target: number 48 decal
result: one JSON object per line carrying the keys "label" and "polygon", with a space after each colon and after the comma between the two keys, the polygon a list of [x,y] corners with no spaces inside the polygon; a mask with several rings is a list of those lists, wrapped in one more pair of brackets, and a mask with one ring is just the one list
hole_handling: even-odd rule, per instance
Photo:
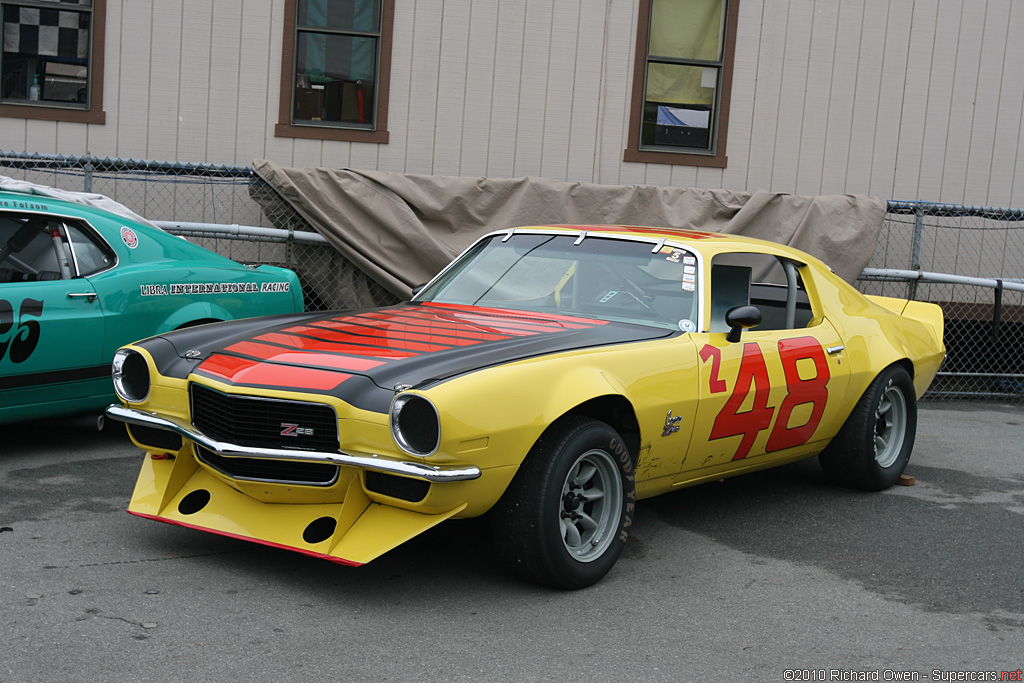
{"label": "number 48 decal", "polygon": [[[775,416],[775,423],[766,446],[767,453],[805,444],[812,437],[822,418],[828,397],[827,385],[830,375],[827,359],[821,345],[812,337],[779,340],[778,349],[786,380],[787,394],[779,408],[777,416],[768,402],[771,387],[766,362],[758,344],[753,342],[746,343],[733,392],[715,419],[709,439],[713,440],[742,435],[742,439],[732,460],[745,458],[749,453],[759,433],[770,426]],[[700,352],[701,360],[713,362],[708,385],[712,394],[727,391],[727,383],[719,377],[721,366],[721,348],[705,345]],[[789,421],[794,409],[803,404],[811,404],[811,415],[804,424],[790,427]],[[797,362],[806,359],[812,361],[816,370],[814,378],[802,379],[797,368]],[[743,412],[739,411],[753,387],[754,394],[752,408]]]}

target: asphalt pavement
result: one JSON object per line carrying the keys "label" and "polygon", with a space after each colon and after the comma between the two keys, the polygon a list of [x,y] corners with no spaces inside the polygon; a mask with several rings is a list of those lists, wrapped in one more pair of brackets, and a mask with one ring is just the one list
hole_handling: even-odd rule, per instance
{"label": "asphalt pavement", "polygon": [[361,568],[349,568],[288,552],[140,519],[124,513],[142,456],[116,424],[97,434],[68,421],[4,425],[0,466],[0,681],[375,681],[991,680],[1021,680],[1024,642],[1024,405],[924,402],[920,408],[917,444],[907,472],[917,482],[871,495],[830,486],[814,460],[640,501],[627,551],[603,582],[579,592],[559,592],[521,583],[496,562],[487,526],[475,521],[449,522]]}

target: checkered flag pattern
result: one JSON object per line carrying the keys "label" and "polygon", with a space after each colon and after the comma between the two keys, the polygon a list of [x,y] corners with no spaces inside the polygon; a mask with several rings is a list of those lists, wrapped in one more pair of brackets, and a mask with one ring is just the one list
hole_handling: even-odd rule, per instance
{"label": "checkered flag pattern", "polygon": [[[25,54],[75,59],[84,59],[88,57],[89,41],[89,14],[84,12],[64,11],[57,8],[20,7],[8,5],[4,8],[3,49],[4,53]],[[77,2],[64,4],[88,4]]]}

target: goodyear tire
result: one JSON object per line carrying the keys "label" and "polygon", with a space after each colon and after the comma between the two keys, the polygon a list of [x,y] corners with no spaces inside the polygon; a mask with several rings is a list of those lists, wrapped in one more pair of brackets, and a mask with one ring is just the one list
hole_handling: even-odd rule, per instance
{"label": "goodyear tire", "polygon": [[833,441],[818,457],[827,476],[836,483],[847,487],[876,491],[888,488],[897,482],[907,466],[915,439],[917,417],[914,385],[906,369],[894,364],[881,372],[870,385]]}
{"label": "goodyear tire", "polygon": [[633,460],[617,432],[603,422],[572,415],[551,426],[530,451],[515,478],[491,514],[495,540],[499,554],[516,573],[528,580],[560,589],[578,589],[594,584],[606,575],[622,552],[631,524],[635,498]]}

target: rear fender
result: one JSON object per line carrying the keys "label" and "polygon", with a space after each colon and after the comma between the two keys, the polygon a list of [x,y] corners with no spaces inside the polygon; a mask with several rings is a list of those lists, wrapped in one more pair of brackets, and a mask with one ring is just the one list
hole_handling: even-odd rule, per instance
{"label": "rear fender", "polygon": [[162,322],[158,329],[157,334],[161,334],[187,326],[198,321],[208,322],[230,320],[234,318],[225,308],[205,302],[195,302],[177,310]]}
{"label": "rear fender", "polygon": [[304,311],[305,305],[302,287],[297,275],[294,271],[281,267],[262,264],[254,268],[255,271],[277,277],[289,283],[289,292],[292,296],[294,311],[299,312]]}
{"label": "rear fender", "polygon": [[944,316],[941,307],[932,303],[876,296],[867,296],[870,301],[902,317],[906,322],[900,329],[887,334],[888,343],[885,348],[878,347],[872,351],[872,357],[881,360],[887,360],[886,365],[901,360],[908,360],[918,399],[922,396],[935,377],[945,357],[944,335]]}

